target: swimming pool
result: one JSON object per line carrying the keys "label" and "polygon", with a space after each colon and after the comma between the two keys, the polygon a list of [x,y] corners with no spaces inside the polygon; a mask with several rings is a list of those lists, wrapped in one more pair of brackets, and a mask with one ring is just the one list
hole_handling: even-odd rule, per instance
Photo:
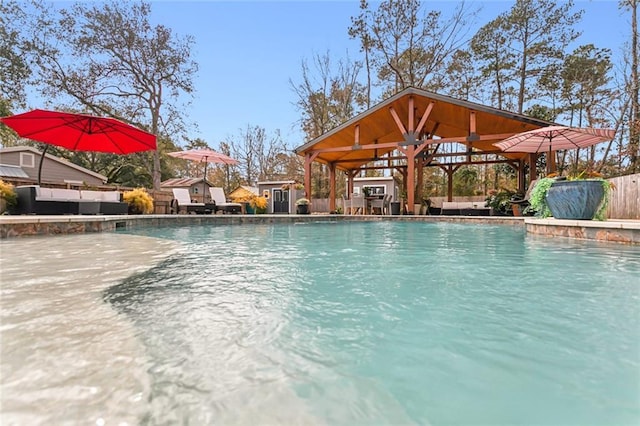
{"label": "swimming pool", "polygon": [[[96,299],[112,307],[118,322],[127,323],[139,348],[131,351],[129,369],[116,373],[140,375],[136,406],[140,423],[247,424],[635,424],[640,420],[640,310],[640,253],[639,248],[556,239],[538,239],[506,226],[376,222],[143,229],[135,232],[138,237],[180,242],[180,246],[156,266],[132,276],[100,293]],[[110,420],[107,400],[103,418]]]}

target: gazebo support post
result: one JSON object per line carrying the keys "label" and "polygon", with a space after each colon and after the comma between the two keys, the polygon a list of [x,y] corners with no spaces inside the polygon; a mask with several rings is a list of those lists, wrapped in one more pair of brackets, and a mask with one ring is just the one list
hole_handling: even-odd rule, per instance
{"label": "gazebo support post", "polygon": [[528,156],[529,167],[530,177],[530,182],[537,179],[537,168],[536,170],[537,154],[535,153],[530,153]]}
{"label": "gazebo support post", "polygon": [[448,164],[450,165],[442,166],[440,167],[444,170],[447,175],[447,201],[451,202],[452,201],[453,193],[453,175],[457,170],[460,166],[459,165],[455,166]]}
{"label": "gazebo support post", "polygon": [[409,210],[412,210],[414,202],[415,196],[415,148],[413,145],[409,145],[406,150],[407,160],[407,190],[407,200],[406,200]]}
{"label": "gazebo support post", "polygon": [[524,160],[519,160],[518,163],[517,171],[518,181],[518,191],[524,194],[526,191],[525,187],[526,188],[527,186],[525,181],[526,177],[525,172],[525,164]]}
{"label": "gazebo support post", "polygon": [[317,157],[318,153],[310,153],[305,155],[305,162],[304,166],[305,170],[304,184],[305,188],[305,197],[311,200],[311,179],[312,175],[311,170],[311,166],[313,162]]}
{"label": "gazebo support post", "polygon": [[330,183],[329,192],[329,211],[336,211],[336,168],[335,163],[331,163],[328,165],[329,171],[329,185]]}

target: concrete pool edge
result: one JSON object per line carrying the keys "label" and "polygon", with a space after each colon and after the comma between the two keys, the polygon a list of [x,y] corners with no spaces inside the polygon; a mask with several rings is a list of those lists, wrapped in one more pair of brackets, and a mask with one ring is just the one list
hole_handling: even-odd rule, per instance
{"label": "concrete pool edge", "polygon": [[0,216],[0,239],[39,235],[44,236],[99,232],[111,232],[120,229],[131,229],[143,227],[203,225],[271,224],[280,223],[295,223],[369,221],[397,221],[430,222],[505,225],[525,228],[527,233],[552,237],[565,237],[574,239],[599,241],[635,245],[640,245],[640,222],[629,220],[585,221],[542,219],[526,217],[484,216],[425,216],[419,215],[377,216],[373,215],[355,216],[328,214],[314,214],[310,215],[137,215],[115,216]]}

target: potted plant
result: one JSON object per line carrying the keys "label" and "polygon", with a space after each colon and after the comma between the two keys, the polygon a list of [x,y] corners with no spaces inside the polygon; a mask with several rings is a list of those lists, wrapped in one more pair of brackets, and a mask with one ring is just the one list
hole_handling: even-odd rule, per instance
{"label": "potted plant", "polygon": [[249,206],[258,214],[262,214],[266,213],[268,203],[266,198],[262,196],[255,196],[250,199]]}
{"label": "potted plant", "polygon": [[491,208],[491,216],[506,216],[512,214],[512,208],[511,201],[516,194],[515,192],[507,189],[502,189],[500,190],[489,190],[488,195],[485,199],[485,206]]}
{"label": "potted plant", "polygon": [[129,205],[129,214],[148,214],[153,212],[154,210],[153,198],[151,196],[144,188],[137,188],[132,190],[123,192],[123,201]]}
{"label": "potted plant", "polygon": [[4,214],[9,211],[15,206],[17,205],[17,194],[13,185],[0,179],[0,214]]}
{"label": "potted plant", "polygon": [[296,199],[295,205],[296,203],[296,213],[299,214],[309,214],[309,207],[310,201],[306,198],[301,198],[297,200]]}
{"label": "potted plant", "polygon": [[258,196],[254,194],[250,194],[247,190],[247,192],[240,195],[234,196],[232,198],[233,203],[239,203],[243,205],[246,214],[255,214],[255,208],[250,204],[253,198]]}
{"label": "potted plant", "polygon": [[532,190],[530,198],[530,209],[533,209],[538,217],[553,217],[559,219],[590,220],[605,220],[605,216],[612,184],[598,175],[583,173],[576,176],[562,177],[548,177],[540,179]]}

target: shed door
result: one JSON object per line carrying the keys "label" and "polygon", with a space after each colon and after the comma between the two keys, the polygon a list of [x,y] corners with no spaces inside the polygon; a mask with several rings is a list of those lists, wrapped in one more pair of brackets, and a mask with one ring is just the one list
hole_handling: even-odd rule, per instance
{"label": "shed door", "polygon": [[289,213],[289,190],[275,189],[273,191],[273,213]]}

